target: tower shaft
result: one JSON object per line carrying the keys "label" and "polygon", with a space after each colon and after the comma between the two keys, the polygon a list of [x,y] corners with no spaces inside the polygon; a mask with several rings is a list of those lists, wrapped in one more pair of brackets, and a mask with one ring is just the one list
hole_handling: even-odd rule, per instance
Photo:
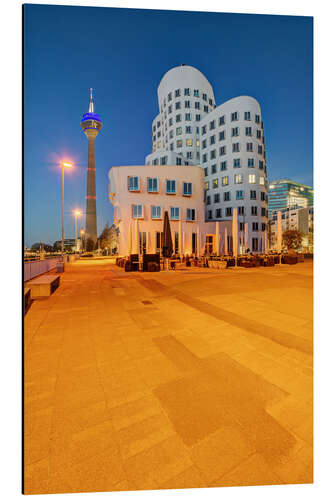
{"label": "tower shaft", "polygon": [[97,241],[97,225],[96,202],[96,186],[95,163],[95,135],[91,134],[87,134],[88,138],[88,158],[87,181],[86,211],[86,240],[91,239],[95,245]]}

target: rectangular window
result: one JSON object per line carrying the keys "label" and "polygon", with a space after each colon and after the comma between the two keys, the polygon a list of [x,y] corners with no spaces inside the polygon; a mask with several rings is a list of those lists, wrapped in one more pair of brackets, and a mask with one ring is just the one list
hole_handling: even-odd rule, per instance
{"label": "rectangular window", "polygon": [[250,127],[246,127],[245,131],[245,135],[248,136],[252,136],[252,128]]}
{"label": "rectangular window", "polygon": [[189,221],[194,221],[195,219],[195,209],[187,209],[186,212],[186,220]]}
{"label": "rectangular window", "polygon": [[199,147],[200,145],[200,140],[198,139],[196,139],[196,146]]}
{"label": "rectangular window", "polygon": [[208,176],[208,167],[205,167],[204,170],[205,176]]}
{"label": "rectangular window", "polygon": [[238,119],[238,112],[235,112],[231,113],[231,121],[237,121]]}
{"label": "rectangular window", "polygon": [[220,201],[220,195],[221,194],[217,193],[215,194],[214,195],[214,203],[219,203]]}
{"label": "rectangular window", "polygon": [[207,162],[207,154],[203,154],[202,157],[202,162],[205,163]]}
{"label": "rectangular window", "polygon": [[236,159],[234,159],[233,162],[233,167],[236,168],[240,168],[241,164],[241,160],[238,158]]}
{"label": "rectangular window", "polygon": [[251,215],[253,216],[257,216],[257,206],[251,206]]}
{"label": "rectangular window", "polygon": [[192,194],[192,183],[190,182],[184,182],[183,185],[183,195],[186,196],[191,196]]}
{"label": "rectangular window", "polygon": [[252,230],[254,231],[258,231],[258,222],[253,222],[252,225]]}
{"label": "rectangular window", "polygon": [[182,133],[182,128],[181,127],[177,127],[176,130],[176,135],[181,135]]}
{"label": "rectangular window", "polygon": [[228,217],[232,216],[232,207],[227,207],[226,210],[226,217]]}
{"label": "rectangular window", "polygon": [[219,131],[219,140],[222,141],[220,140],[225,140],[225,131],[221,131],[220,133]]}
{"label": "rectangular window", "polygon": [[234,176],[234,180],[235,184],[239,184],[243,182],[243,175],[241,174],[237,174]]}
{"label": "rectangular window", "polygon": [[192,146],[192,139],[186,139],[186,146]]}
{"label": "rectangular window", "polygon": [[[148,192],[153,193],[157,193],[158,191],[158,178],[148,178]],[[163,164],[163,163],[164,162],[160,163]]]}
{"label": "rectangular window", "polygon": [[208,194],[206,201],[206,205],[210,205],[211,203],[211,198]]}
{"label": "rectangular window", "polygon": [[168,101],[171,101],[172,99],[172,93],[170,93],[172,92],[168,93]]}
{"label": "rectangular window", "polygon": [[166,193],[169,194],[176,194],[176,181],[174,180],[167,180],[166,183]]}
{"label": "rectangular window", "polygon": [[191,114],[190,113],[186,113],[185,115],[185,119],[186,121],[190,121],[191,119]]}
{"label": "rectangular window", "polygon": [[261,139],[261,131],[259,130],[257,130],[257,138],[260,139]]}
{"label": "rectangular window", "polygon": [[183,147],[182,146],[182,140],[180,139],[181,140],[177,140],[176,144],[177,148]]}
{"label": "rectangular window", "polygon": [[244,192],[241,190],[237,190],[236,193],[236,200],[240,200],[244,199]]}
{"label": "rectangular window", "polygon": [[215,159],[216,157],[216,150],[211,150],[210,153],[210,159]]}
{"label": "rectangular window", "polygon": [[222,217],[221,208],[217,208],[215,214],[216,218],[220,218]]}
{"label": "rectangular window", "polygon": [[221,126],[225,124],[225,115],[224,115],[220,117],[219,120],[219,126]]}
{"label": "rectangular window", "polygon": [[238,152],[240,151],[240,147],[239,143],[233,143],[232,146],[232,152]]}
{"label": "rectangular window", "polygon": [[170,207],[170,219],[173,220],[179,220],[179,207]]}
{"label": "rectangular window", "polygon": [[225,200],[223,201],[230,201],[230,192],[225,192],[224,195],[223,199]]}
{"label": "rectangular window", "polygon": [[208,113],[208,106],[206,105],[204,105],[204,112]]}
{"label": "rectangular window", "polygon": [[186,126],[185,131],[186,134],[191,133],[191,126]]}
{"label": "rectangular window", "polygon": [[211,174],[215,174],[217,169],[216,166],[216,164],[213,164],[211,167]]}
{"label": "rectangular window", "polygon": [[138,219],[143,217],[143,207],[140,203],[140,205],[132,205],[132,216],[134,219]]}
{"label": "rectangular window", "polygon": [[199,90],[198,89],[194,89],[193,92],[194,97],[199,97]]}
{"label": "rectangular window", "polygon": [[215,136],[213,135],[211,136],[210,137],[210,144],[212,144],[210,145],[215,144]]}
{"label": "rectangular window", "polygon": [[151,218],[154,219],[161,219],[161,206],[151,206]]}
{"label": "rectangular window", "polygon": [[262,145],[258,145],[258,154],[262,154],[263,150],[263,149]]}
{"label": "rectangular window", "polygon": [[248,158],[248,167],[252,167],[256,166],[254,164],[254,158]]}
{"label": "rectangular window", "polygon": [[246,149],[248,152],[252,152],[253,150],[253,143],[246,143]]}
{"label": "rectangular window", "polygon": [[184,95],[186,96],[190,96],[190,89],[189,88],[185,88],[184,91]]}
{"label": "rectangular window", "polygon": [[213,179],[212,184],[212,188],[218,188],[218,179],[216,178],[217,179]]}
{"label": "rectangular window", "polygon": [[224,176],[223,178],[222,176],[222,185],[225,186],[229,184],[229,178],[228,176]]}
{"label": "rectangular window", "polygon": [[177,110],[181,108],[181,102],[179,101],[178,100],[175,104],[175,109]]}
{"label": "rectangular window", "polygon": [[180,89],[177,89],[175,92],[175,97],[180,97]]}
{"label": "rectangular window", "polygon": [[173,122],[173,119],[171,118],[169,118],[169,126],[172,126]]}
{"label": "rectangular window", "polygon": [[260,176],[259,179],[259,183],[260,185],[264,185],[265,184],[265,180],[264,176]]}
{"label": "rectangular window", "polygon": [[190,101],[189,100],[185,100],[185,108],[190,108]]}
{"label": "rectangular window", "polygon": [[238,206],[238,215],[244,215],[244,206]]}
{"label": "rectangular window", "polygon": [[211,105],[212,107],[213,103],[212,99],[209,99],[208,103],[209,101],[209,105]]}
{"label": "rectangular window", "polygon": [[250,199],[256,199],[256,191],[254,190],[250,190]]}
{"label": "rectangular window", "polygon": [[224,162],[221,162],[220,166],[220,170],[223,171],[227,170],[227,161],[222,161]]}
{"label": "rectangular window", "polygon": [[258,238],[252,238],[252,251],[258,251]]}
{"label": "rectangular window", "polygon": [[251,116],[249,111],[245,112],[244,113],[244,120],[251,120]]}
{"label": "rectangular window", "polygon": [[234,127],[233,129],[232,127],[232,137],[238,136],[239,134],[239,129],[238,127]]}
{"label": "rectangular window", "polygon": [[259,160],[259,168],[262,169],[264,168],[264,162],[261,160]]}
{"label": "rectangular window", "polygon": [[262,223],[261,226],[261,230],[264,231],[266,230],[266,223]]}
{"label": "rectangular window", "polygon": [[201,115],[200,114],[196,114],[196,121],[200,121],[201,119]]}
{"label": "rectangular window", "polygon": [[210,122],[209,126],[210,130],[216,129],[215,128],[215,120],[214,120]]}
{"label": "rectangular window", "polygon": [[170,151],[173,151],[174,147],[173,143],[171,143],[170,146]]}
{"label": "rectangular window", "polygon": [[176,122],[180,122],[181,120],[181,114],[177,114],[176,117]]}
{"label": "rectangular window", "polygon": [[201,102],[197,101],[195,103],[195,109],[200,109],[200,103]]}
{"label": "rectangular window", "polygon": [[219,152],[220,156],[222,156],[226,154],[226,146],[223,146],[219,148]]}
{"label": "rectangular window", "polygon": [[209,210],[208,213],[208,219],[212,219],[212,210]]}
{"label": "rectangular window", "polygon": [[260,123],[260,115],[255,115],[255,123]]}
{"label": "rectangular window", "polygon": [[261,201],[265,201],[265,193],[263,192],[261,192]]}
{"label": "rectangular window", "polygon": [[205,184],[205,190],[207,191],[209,188],[209,181],[206,181]]}
{"label": "rectangular window", "polygon": [[239,225],[239,229],[240,231],[244,231],[244,222],[240,222]]}
{"label": "rectangular window", "polygon": [[138,176],[129,176],[128,179],[128,190],[131,191],[139,191],[140,189],[140,181]]}
{"label": "rectangular window", "polygon": [[207,129],[206,125],[204,126],[202,126],[202,135],[206,134]]}
{"label": "rectangular window", "polygon": [[202,143],[202,148],[205,149],[207,145],[207,141],[205,138]]}
{"label": "rectangular window", "polygon": [[176,157],[176,165],[181,165],[182,164],[182,160],[181,157]]}
{"label": "rectangular window", "polygon": [[202,99],[205,101],[207,101],[207,94],[203,93],[202,95]]}
{"label": "rectangular window", "polygon": [[249,174],[249,183],[251,184],[255,184],[256,182],[256,178],[255,174]]}

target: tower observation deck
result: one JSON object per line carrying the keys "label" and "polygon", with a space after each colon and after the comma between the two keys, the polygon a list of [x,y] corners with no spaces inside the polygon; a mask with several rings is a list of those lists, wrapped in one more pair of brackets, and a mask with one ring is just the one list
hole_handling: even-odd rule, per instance
{"label": "tower observation deck", "polygon": [[94,104],[92,94],[92,89],[90,89],[90,101],[88,113],[84,114],[81,120],[81,127],[83,131],[88,139],[88,157],[87,180],[86,212],[86,223],[85,234],[87,250],[91,250],[95,249],[97,241],[97,224],[96,201],[96,185],[95,162],[95,139],[102,127],[102,122],[100,116],[94,112]]}

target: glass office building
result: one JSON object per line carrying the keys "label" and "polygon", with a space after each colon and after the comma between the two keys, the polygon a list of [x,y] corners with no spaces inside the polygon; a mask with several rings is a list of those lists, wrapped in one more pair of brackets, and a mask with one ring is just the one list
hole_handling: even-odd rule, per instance
{"label": "glass office building", "polygon": [[288,179],[280,179],[269,183],[268,192],[268,215],[271,219],[273,212],[289,208],[304,208],[313,206],[313,188],[293,181]]}

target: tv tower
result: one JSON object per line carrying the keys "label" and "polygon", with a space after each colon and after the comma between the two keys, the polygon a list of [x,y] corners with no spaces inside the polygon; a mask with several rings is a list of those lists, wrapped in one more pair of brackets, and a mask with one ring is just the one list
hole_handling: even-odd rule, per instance
{"label": "tv tower", "polygon": [[81,120],[81,127],[88,139],[88,157],[87,180],[86,212],[86,221],[85,238],[87,243],[90,239],[93,243],[93,248],[94,250],[97,242],[97,225],[96,202],[96,187],[95,164],[95,139],[102,127],[102,122],[99,115],[94,112],[94,104],[92,94],[92,87],[90,90],[90,97],[89,112],[84,114]]}

